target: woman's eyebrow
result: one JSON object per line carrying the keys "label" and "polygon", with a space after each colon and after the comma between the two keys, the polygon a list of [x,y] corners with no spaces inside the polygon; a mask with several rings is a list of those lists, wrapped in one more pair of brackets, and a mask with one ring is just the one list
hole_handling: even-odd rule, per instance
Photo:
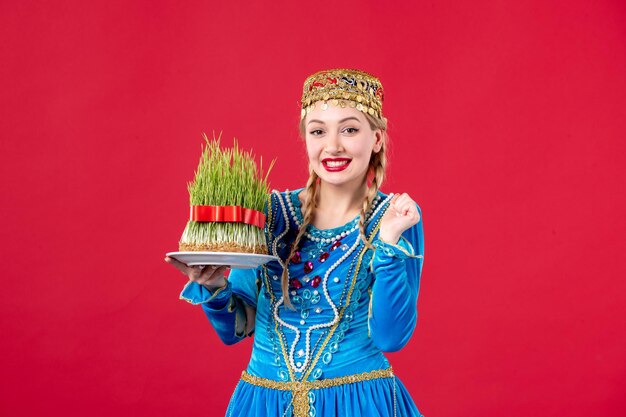
{"label": "woman's eyebrow", "polygon": [[[342,123],[349,120],[356,120],[354,121],[360,122],[361,121],[357,118],[353,116],[342,119],[342,120],[339,121],[339,123]],[[308,125],[309,124],[316,122],[319,123],[324,124],[324,122],[320,120],[315,119],[308,121]]]}

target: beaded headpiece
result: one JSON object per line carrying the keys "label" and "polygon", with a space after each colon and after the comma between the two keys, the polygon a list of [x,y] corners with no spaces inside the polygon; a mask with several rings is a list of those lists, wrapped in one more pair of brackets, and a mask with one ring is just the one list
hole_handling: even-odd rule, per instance
{"label": "beaded headpiece", "polygon": [[303,86],[301,119],[313,110],[317,101],[322,101],[322,109],[325,110],[328,106],[328,100],[332,104],[344,107],[349,106],[378,118],[382,118],[382,105],[384,94],[380,80],[372,75],[362,71],[350,69],[331,69],[317,72],[306,79]]}

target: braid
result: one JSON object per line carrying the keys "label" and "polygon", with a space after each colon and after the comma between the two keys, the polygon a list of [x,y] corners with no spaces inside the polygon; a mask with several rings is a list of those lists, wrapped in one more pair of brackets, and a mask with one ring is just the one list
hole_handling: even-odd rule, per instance
{"label": "braid", "polygon": [[369,172],[373,172],[374,174],[366,196],[363,202],[359,223],[360,236],[368,249],[373,249],[373,247],[366,237],[366,227],[365,220],[366,216],[371,209],[374,200],[377,195],[378,191],[384,180],[386,164],[385,145],[384,141],[379,152],[372,155],[369,166]]}
{"label": "braid", "polygon": [[310,168],[310,175],[305,188],[305,200],[303,210],[303,222],[293,243],[288,257],[285,262],[281,280],[281,284],[285,305],[293,310],[293,306],[291,303],[288,290],[289,284],[288,267],[292,258],[298,249],[301,240],[308,226],[313,220],[317,189],[317,185],[318,175]]}

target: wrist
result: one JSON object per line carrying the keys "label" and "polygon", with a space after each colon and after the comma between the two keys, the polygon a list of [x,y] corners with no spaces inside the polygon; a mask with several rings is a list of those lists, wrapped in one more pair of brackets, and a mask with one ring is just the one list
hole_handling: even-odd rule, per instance
{"label": "wrist", "polygon": [[227,280],[223,278],[220,282],[213,283],[209,284],[208,283],[204,284],[202,284],[204,288],[205,288],[210,292],[213,294],[225,288],[227,284]]}
{"label": "wrist", "polygon": [[393,245],[397,245],[398,242],[400,238],[399,234],[384,233],[382,230],[379,236],[379,239],[385,243]]}

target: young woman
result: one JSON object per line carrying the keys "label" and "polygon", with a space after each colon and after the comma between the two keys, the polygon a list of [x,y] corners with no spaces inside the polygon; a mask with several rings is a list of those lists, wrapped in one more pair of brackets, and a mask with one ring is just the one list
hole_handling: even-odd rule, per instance
{"label": "young woman", "polygon": [[191,279],[181,293],[181,298],[201,307],[225,344],[232,344],[254,334],[252,357],[230,401],[226,416],[421,416],[406,389],[393,372],[383,352],[400,350],[411,337],[417,318],[416,307],[424,252],[421,210],[407,194],[385,195],[379,189],[385,175],[386,121],[382,114],[383,89],[378,79],[362,71],[337,69],[318,72],[307,78],[303,90],[300,132],[306,143],[310,176],[305,187],[294,191],[273,192],[268,200],[266,234],[270,253],[280,258],[254,270],[232,270],[228,278],[224,277],[225,267],[190,267],[170,258],[165,258]]}

